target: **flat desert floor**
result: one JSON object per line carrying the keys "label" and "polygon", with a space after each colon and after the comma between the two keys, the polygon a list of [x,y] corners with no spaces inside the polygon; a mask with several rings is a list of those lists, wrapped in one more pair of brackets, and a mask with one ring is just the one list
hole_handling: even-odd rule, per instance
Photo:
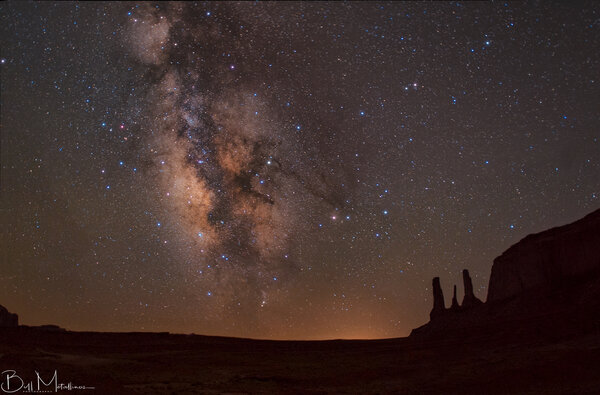
{"label": "flat desert floor", "polygon": [[14,370],[21,376],[33,379],[37,370],[44,379],[50,378],[56,369],[59,383],[92,386],[94,390],[69,392],[108,394],[158,393],[175,394],[200,393],[212,394],[277,393],[317,394],[336,393],[458,394],[599,394],[600,387],[600,332],[577,337],[554,338],[550,336],[522,339],[517,336],[508,339],[496,336],[479,336],[462,339],[443,339],[431,340],[404,338],[382,340],[288,341],[269,341],[189,335],[141,333],[50,332],[30,328],[0,329],[0,368]]}

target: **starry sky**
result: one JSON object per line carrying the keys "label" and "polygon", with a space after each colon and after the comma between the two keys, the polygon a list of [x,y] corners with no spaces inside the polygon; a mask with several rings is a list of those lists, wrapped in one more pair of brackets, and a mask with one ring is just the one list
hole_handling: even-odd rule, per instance
{"label": "starry sky", "polygon": [[470,269],[476,295],[485,301],[492,259],[526,235],[575,220],[600,207],[600,7],[597,2],[369,3],[56,3],[6,2],[1,4],[1,137],[2,261],[0,267],[0,303],[20,315],[22,324],[55,324],[74,330],[117,331],[159,331],[279,339],[370,338],[404,336],[427,320],[432,305],[431,278],[440,275],[448,303],[455,282],[462,298],[461,270]]}

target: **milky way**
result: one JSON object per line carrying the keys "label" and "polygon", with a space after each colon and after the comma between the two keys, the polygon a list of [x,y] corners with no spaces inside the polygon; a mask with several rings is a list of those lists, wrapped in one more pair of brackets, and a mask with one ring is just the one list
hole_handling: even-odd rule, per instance
{"label": "milky way", "polygon": [[274,338],[388,337],[405,335],[428,319],[431,277],[442,276],[447,295],[465,267],[471,271],[476,295],[485,300],[492,259],[527,234],[570,222],[599,207],[600,164],[598,100],[599,39],[598,4],[488,3],[27,3],[2,3],[2,186],[3,255],[0,273],[0,303],[19,313],[26,324],[52,323],[78,330],[144,330]]}
{"label": "milky way", "polygon": [[[252,43],[266,39],[263,35],[242,39],[242,33],[187,5],[171,5],[162,9],[147,5],[136,10],[136,18],[129,21],[126,43],[147,69],[147,102],[142,112],[147,113],[141,126],[145,131],[145,139],[152,147],[147,160],[154,165],[148,169],[148,176],[155,178],[166,197],[163,201],[165,209],[171,212],[172,220],[182,228],[178,237],[193,239],[191,272],[201,273],[201,282],[215,283],[211,296],[219,298],[224,307],[241,299],[250,306],[263,307],[269,298],[269,286],[279,278],[290,279],[288,272],[299,270],[288,257],[289,243],[310,229],[311,224],[303,214],[304,209],[316,213],[342,209],[339,190],[319,168],[310,168],[305,165],[306,154],[297,138],[300,128],[286,124],[256,92],[257,88],[243,82],[252,71],[254,59],[260,55]],[[246,62],[235,62],[226,51],[233,51]]]}

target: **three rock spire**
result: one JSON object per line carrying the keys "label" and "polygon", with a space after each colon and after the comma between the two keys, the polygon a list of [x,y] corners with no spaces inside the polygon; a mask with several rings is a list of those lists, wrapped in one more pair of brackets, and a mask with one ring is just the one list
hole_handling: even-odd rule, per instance
{"label": "three rock spire", "polygon": [[[455,311],[466,309],[482,304],[483,302],[474,295],[472,281],[468,270],[464,269],[463,272],[464,296],[461,305],[458,304],[456,293],[456,285],[454,285],[454,293],[450,310]],[[434,299],[433,308],[430,313],[430,319],[433,320],[445,314],[448,310],[445,306],[444,298],[439,277],[435,277],[432,282]]]}

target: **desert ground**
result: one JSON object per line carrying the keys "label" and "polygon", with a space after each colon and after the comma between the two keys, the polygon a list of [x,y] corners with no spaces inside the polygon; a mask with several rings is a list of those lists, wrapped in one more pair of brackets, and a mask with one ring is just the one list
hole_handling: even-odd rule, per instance
{"label": "desert ground", "polygon": [[402,338],[379,340],[291,341],[272,341],[158,333],[124,333],[56,332],[24,327],[0,330],[0,368],[14,370],[22,377],[35,378],[35,370],[47,380],[56,369],[59,383],[92,386],[94,390],[69,392],[108,394],[160,393],[173,394],[200,393],[212,394],[277,393],[315,394],[342,393],[455,394],[600,394],[600,330],[583,335],[553,335],[543,330],[537,338],[534,331],[503,333],[485,333],[447,339]]}

